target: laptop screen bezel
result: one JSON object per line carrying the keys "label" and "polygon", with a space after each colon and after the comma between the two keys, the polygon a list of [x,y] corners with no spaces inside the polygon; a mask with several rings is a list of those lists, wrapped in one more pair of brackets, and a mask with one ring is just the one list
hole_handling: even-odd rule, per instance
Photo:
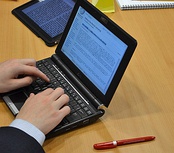
{"label": "laptop screen bezel", "polygon": [[[75,5],[69,20],[66,27],[64,31],[61,39],[56,49],[56,53],[58,56],[74,74],[95,96],[99,101],[107,107],[108,107],[111,100],[115,92],[129,62],[137,45],[137,41],[131,36],[110,19],[91,4],[89,2],[82,0],[77,0],[77,1],[76,5]],[[72,23],[75,16],[80,6],[83,8],[113,33],[128,46],[124,55],[116,72],[105,95],[82,73],[68,58],[61,50],[62,47],[67,35]]]}

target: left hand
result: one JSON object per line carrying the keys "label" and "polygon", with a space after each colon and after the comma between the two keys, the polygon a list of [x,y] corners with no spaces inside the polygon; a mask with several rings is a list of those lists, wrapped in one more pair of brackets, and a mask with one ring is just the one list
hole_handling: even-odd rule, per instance
{"label": "left hand", "polygon": [[[14,60],[9,60],[0,64],[0,93],[3,93],[8,92],[12,90],[26,86],[32,83],[35,78],[38,77],[48,82],[49,82],[49,78],[43,73],[38,69],[36,67],[36,61],[33,59],[12,59]],[[24,76],[20,78],[19,77],[19,76]]]}

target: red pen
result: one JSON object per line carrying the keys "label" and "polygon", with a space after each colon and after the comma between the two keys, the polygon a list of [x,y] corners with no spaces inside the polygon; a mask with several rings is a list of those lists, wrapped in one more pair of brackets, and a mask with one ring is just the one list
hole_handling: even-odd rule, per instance
{"label": "red pen", "polygon": [[93,147],[98,150],[107,149],[114,148],[118,146],[130,144],[149,141],[156,139],[155,138],[154,136],[148,136],[144,137],[134,138],[121,140],[113,141],[106,142],[94,144]]}

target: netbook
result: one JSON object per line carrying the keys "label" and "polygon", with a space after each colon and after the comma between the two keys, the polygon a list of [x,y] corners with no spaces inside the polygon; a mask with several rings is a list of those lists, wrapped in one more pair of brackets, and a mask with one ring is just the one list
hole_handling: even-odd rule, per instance
{"label": "netbook", "polygon": [[37,62],[37,67],[47,75],[50,79],[52,83],[47,83],[38,78],[31,86],[20,89],[7,93],[2,98],[15,116],[18,113],[21,107],[31,92],[37,93],[42,91],[49,87],[53,88],[62,87],[70,97],[69,105],[71,109],[71,113],[63,119],[63,121],[45,137],[49,138],[61,134],[72,129],[90,124],[94,122],[104,115],[104,106],[108,107],[111,100],[127,66],[137,45],[137,41],[131,36],[97,9],[92,4],[85,0],[77,0],[69,20],[59,43],[54,54],[52,56]]}

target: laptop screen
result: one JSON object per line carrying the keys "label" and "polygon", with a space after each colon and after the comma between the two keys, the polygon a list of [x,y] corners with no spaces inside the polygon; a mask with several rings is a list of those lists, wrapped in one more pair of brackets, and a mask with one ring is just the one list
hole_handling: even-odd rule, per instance
{"label": "laptop screen", "polygon": [[70,29],[65,40],[61,50],[82,72],[103,94],[107,94],[106,93],[113,78],[122,59],[125,53],[128,46],[104,26],[92,16],[83,8],[79,7]]}

